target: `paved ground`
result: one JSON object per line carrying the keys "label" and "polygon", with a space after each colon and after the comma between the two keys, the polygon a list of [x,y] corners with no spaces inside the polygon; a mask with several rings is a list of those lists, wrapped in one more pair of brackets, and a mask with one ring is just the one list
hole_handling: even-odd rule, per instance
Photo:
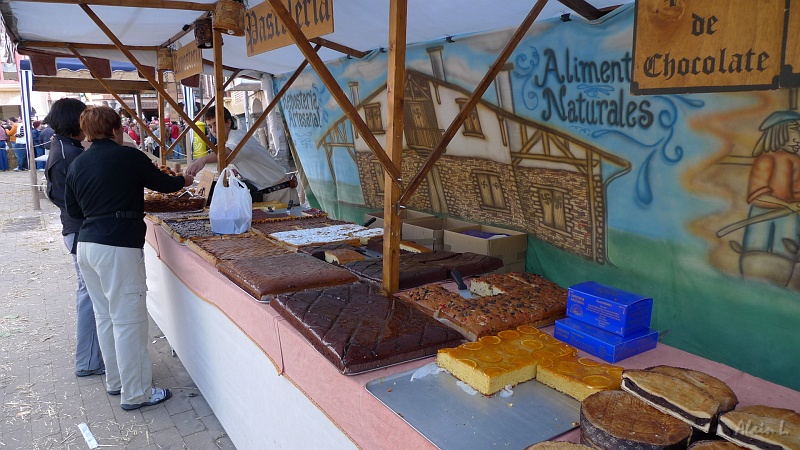
{"label": "paved ground", "polygon": [[173,398],[162,404],[133,411],[124,411],[119,406],[119,397],[107,396],[101,376],[78,378],[74,376],[75,315],[74,294],[76,283],[72,261],[61,240],[58,209],[46,199],[41,199],[41,210],[34,211],[28,172],[0,172],[0,327],[0,449],[89,449],[78,427],[82,423],[87,424],[101,448],[136,449],[168,449],[211,450],[235,448],[203,397],[177,357],[172,356],[168,343],[152,320],[150,331],[155,384],[173,390]]}

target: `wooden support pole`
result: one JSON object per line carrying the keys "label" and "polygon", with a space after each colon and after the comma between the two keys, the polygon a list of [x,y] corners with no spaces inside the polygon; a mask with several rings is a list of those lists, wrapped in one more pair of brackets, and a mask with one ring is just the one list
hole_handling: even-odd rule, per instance
{"label": "wooden support pole", "polygon": [[[157,98],[159,139],[158,140],[160,150],[159,153],[160,165],[166,165],[166,159],[167,149],[165,144],[166,140],[165,131],[166,133],[164,117],[165,99],[168,93],[159,91]],[[159,86],[163,86],[164,82],[164,70],[157,68],[157,79]]]}
{"label": "wooden support pole", "polygon": [[[148,81],[159,94],[163,95],[165,100],[170,104],[185,121],[189,121],[187,114],[181,109],[179,104],[167,94],[162,85],[150,75],[144,65],[139,62],[131,52],[99,18],[89,6],[83,4],[79,5],[92,20],[128,59],[137,69],[141,75]],[[205,134],[198,128],[194,122],[189,122],[187,125],[191,127],[206,143],[212,150],[216,150],[216,147]]]}
{"label": "wooden support pole", "polygon": [[132,118],[154,139],[157,139],[153,132],[149,128],[147,125],[138,114],[138,113],[132,110],[115,90],[102,78],[93,70],[84,56],[79,53],[76,49],[70,46],[70,49],[73,53],[84,65],[89,70],[91,75],[116,99],[123,109],[125,109]]}
{"label": "wooden support pole", "polygon": [[416,176],[411,180],[398,200],[399,204],[405,204],[410,198],[431,170],[436,162],[444,153],[448,145],[480,99],[496,77],[513,51],[525,35],[546,4],[548,0],[537,0],[536,3],[513,35],[489,70],[453,121],[443,134],[438,143]]}
{"label": "wooden support pole", "polygon": [[358,131],[385,171],[391,175],[392,182],[400,187],[401,175],[399,169],[395,167],[376,138],[323,62],[313,49],[303,33],[281,0],[267,0],[291,36],[298,48],[304,55],[344,112]]}
{"label": "wooden support pole", "polygon": [[[403,122],[404,112],[406,44],[407,18],[407,0],[391,0],[389,15],[389,35],[387,89],[387,107],[388,111],[386,143],[386,152],[396,168],[402,170]],[[401,224],[397,203],[402,189],[391,181],[391,176],[386,172],[384,200],[383,276],[382,280],[383,288],[392,295],[399,289],[399,246],[401,231]]]}
{"label": "wooden support pole", "polygon": [[[269,114],[275,107],[282,97],[288,90],[304,69],[308,65],[308,61],[304,60],[290,77],[285,84],[253,124],[228,158],[228,162],[232,161],[244,145],[268,116]],[[314,49],[316,53],[321,48],[321,44],[317,44]]]}
{"label": "wooden support pole", "polygon": [[[215,28],[213,31],[214,75],[215,93],[216,100],[215,104],[216,120],[217,157],[218,161],[218,174],[227,166],[227,152],[226,148],[227,132],[224,116],[224,83],[222,61],[222,49],[223,41],[221,32]],[[224,179],[219,181],[224,183]]]}

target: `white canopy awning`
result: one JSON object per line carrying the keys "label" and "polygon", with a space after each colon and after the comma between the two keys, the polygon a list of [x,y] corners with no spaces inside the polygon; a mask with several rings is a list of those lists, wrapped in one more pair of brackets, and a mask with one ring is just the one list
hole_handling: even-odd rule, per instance
{"label": "white canopy awning", "polygon": [[[533,6],[535,0],[470,0],[462,3],[449,0],[408,0],[407,42],[411,44],[489,30],[517,27]],[[86,14],[77,3],[48,3],[38,0],[0,0],[3,16],[13,35],[13,39],[27,48],[37,48],[35,41],[97,44],[113,44]],[[160,46],[178,34],[185,25],[190,25],[203,15],[205,11],[96,5],[104,1],[85,1],[125,46]],[[326,40],[358,50],[367,52],[388,46],[389,2],[385,0],[333,0],[335,33],[324,36]],[[224,35],[223,64],[229,67],[276,74],[294,71],[305,59],[294,44],[248,58],[244,38]],[[538,21],[571,12],[573,20],[583,20],[573,11],[564,5],[577,2],[550,0],[540,15]],[[119,50],[80,49],[82,55],[121,61],[127,60]],[[156,52],[134,51],[134,55],[144,65],[156,66]],[[587,0],[592,7],[600,9],[617,5],[625,0]],[[324,47],[318,52],[323,61],[341,58],[342,53]],[[193,43],[194,35],[189,33],[178,41],[178,46]],[[40,49],[71,55],[68,50],[48,47]],[[190,4],[213,4],[216,0],[193,0]],[[213,60],[213,50],[203,50],[204,59]],[[249,0],[250,7],[263,2],[260,0]],[[159,1],[149,1],[156,6]]]}

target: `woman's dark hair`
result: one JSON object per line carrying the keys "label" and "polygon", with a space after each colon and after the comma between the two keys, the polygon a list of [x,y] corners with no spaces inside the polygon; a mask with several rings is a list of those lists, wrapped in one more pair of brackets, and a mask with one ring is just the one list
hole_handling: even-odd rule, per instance
{"label": "woman's dark hair", "polygon": [[80,128],[84,131],[87,140],[91,142],[103,139],[113,139],[115,136],[115,130],[121,129],[121,118],[115,110],[107,106],[100,106],[84,110],[80,117]]}
{"label": "woman's dark hair", "polygon": [[83,102],[77,99],[67,98],[62,98],[54,103],[51,108],[50,112],[45,119],[45,123],[49,124],[53,128],[54,134],[67,137],[77,136],[81,134],[80,119],[81,114],[87,107]]}
{"label": "woman's dark hair", "polygon": [[[237,127],[237,121],[233,120],[231,112],[227,108],[223,107],[224,120],[226,124],[229,119],[231,122],[231,129],[236,131]],[[205,119],[216,119],[216,113],[215,106],[211,106],[205,114]],[[217,127],[221,126],[217,123]]]}

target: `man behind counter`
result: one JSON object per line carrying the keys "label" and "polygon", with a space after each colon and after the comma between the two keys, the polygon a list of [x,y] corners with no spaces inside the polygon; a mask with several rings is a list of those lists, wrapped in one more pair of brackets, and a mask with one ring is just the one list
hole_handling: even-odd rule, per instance
{"label": "man behind counter", "polygon": [[[250,137],[237,154],[232,162],[250,189],[254,202],[269,201],[276,201],[288,204],[291,199],[297,205],[299,201],[296,189],[286,188],[263,194],[257,191],[289,181],[284,169],[255,138]],[[227,137],[226,142],[226,156],[229,156],[246,134],[244,130],[238,130],[229,110],[224,107],[224,127],[217,127],[215,106],[211,106],[204,116],[207,128],[214,136],[219,136],[218,132],[225,132]],[[217,156],[214,152],[196,160],[186,169],[185,173],[194,177],[208,163],[217,161]]]}

